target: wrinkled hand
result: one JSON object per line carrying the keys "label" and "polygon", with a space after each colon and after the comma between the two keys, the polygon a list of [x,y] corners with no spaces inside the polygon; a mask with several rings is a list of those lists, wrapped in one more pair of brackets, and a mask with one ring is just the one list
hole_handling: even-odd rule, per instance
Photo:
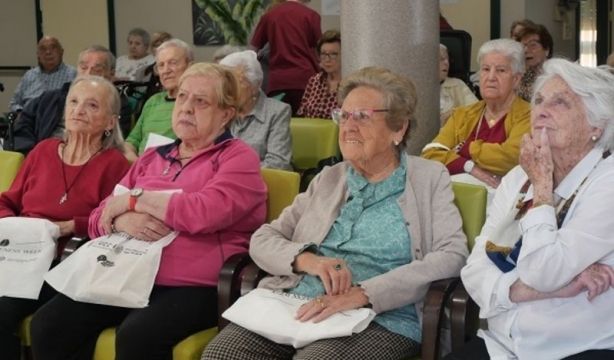
{"label": "wrinkled hand", "polygon": [[129,194],[125,192],[125,194],[114,196],[108,199],[102,212],[100,221],[102,226],[106,233],[111,233],[111,224],[113,219],[129,211]]}
{"label": "wrinkled hand", "polygon": [[344,260],[335,258],[324,257],[316,255],[310,252],[304,252],[296,257],[295,264],[295,270],[299,272],[304,272],[311,275],[319,277],[323,284],[327,295],[335,295],[347,293],[350,289],[352,285],[352,274]]}
{"label": "wrinkled hand", "polygon": [[501,178],[495,174],[488,171],[480,168],[476,164],[470,174],[479,180],[485,183],[489,186],[493,188],[497,188],[501,182]]}
{"label": "wrinkled hand", "polygon": [[119,231],[125,232],[132,236],[145,241],[157,241],[171,232],[170,228],[166,226],[163,222],[148,214],[132,212],[128,212],[118,216],[115,220],[115,228]]}
{"label": "wrinkled hand", "polygon": [[60,231],[60,237],[68,236],[73,234],[75,230],[75,221],[73,220],[70,220],[66,221],[60,221],[52,222],[59,227]]}
{"label": "wrinkled hand", "polygon": [[597,263],[590,266],[578,275],[566,286],[554,292],[555,296],[564,298],[569,297],[573,297],[585,291],[588,291],[587,297],[589,301],[610,289],[610,287],[614,287],[614,269],[607,265]]}
{"label": "wrinkled hand", "polygon": [[347,293],[336,295],[324,295],[316,298],[306,303],[299,308],[295,316],[297,320],[303,322],[311,320],[315,323],[322,321],[334,314],[342,311],[364,307],[369,303],[369,299],[365,294],[363,289],[359,287],[352,287]]}
{"label": "wrinkled hand", "polygon": [[531,183],[534,187],[535,199],[544,200],[539,198],[539,194],[547,197],[552,195],[553,189],[553,176],[554,166],[548,136],[544,127],[539,133],[534,135],[529,134],[525,134],[522,139],[520,152],[519,163],[528,176]]}

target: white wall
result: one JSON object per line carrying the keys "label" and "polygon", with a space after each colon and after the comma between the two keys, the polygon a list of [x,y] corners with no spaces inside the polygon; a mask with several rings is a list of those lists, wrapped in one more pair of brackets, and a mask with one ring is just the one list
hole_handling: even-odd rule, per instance
{"label": "white wall", "polygon": [[[525,0],[525,17],[530,19],[537,23],[543,24],[549,31],[553,38],[554,56],[562,56],[576,61],[575,49],[576,27],[575,16],[570,16],[570,22],[566,24],[561,21],[555,21],[554,17],[557,0],[545,0],[539,1]],[[564,29],[566,25],[568,28]]]}
{"label": "white wall", "polygon": [[[152,33],[158,31],[167,31],[175,37],[185,41],[189,44],[193,44],[192,25],[192,15],[191,2],[187,0],[181,1],[155,0],[115,0],[116,49],[118,55],[125,54],[127,50],[126,38],[130,28],[141,27]],[[196,61],[210,61],[219,46],[194,46]],[[322,28],[327,30],[329,26],[339,26],[338,16],[325,16],[322,20]],[[308,5],[319,12],[321,0],[314,0]],[[134,14],[140,14],[135,18]]]}
{"label": "white wall", "polygon": [[[0,0],[0,66],[35,66],[37,62],[36,53],[36,36],[35,1],[22,1]],[[8,105],[17,84],[25,71],[3,70],[0,73],[0,82],[5,86],[5,91],[0,93],[0,113],[8,111]]]}
{"label": "white wall", "polygon": [[82,50],[92,45],[96,44],[107,46],[109,42],[108,31],[108,27],[107,4],[106,0],[87,0],[87,2],[80,0],[41,0],[41,8],[43,16],[43,33],[47,35],[52,35],[58,38],[64,47],[64,62],[71,65],[76,66],[78,55]]}
{"label": "white wall", "polygon": [[547,27],[553,38],[555,56],[562,56],[574,60],[576,59],[575,50],[576,25],[575,15],[569,17],[570,22],[564,24],[564,22],[555,18],[555,6],[559,0],[543,0],[539,1],[529,0],[501,0],[501,36],[509,36],[509,30],[511,23],[515,20],[527,18],[537,23],[542,24]]}
{"label": "white wall", "polygon": [[[87,4],[80,0],[41,0],[43,34],[57,37],[63,45],[64,51],[64,62],[71,65],[75,66],[79,52],[90,45],[97,44],[108,46],[109,41],[108,34],[107,0],[87,0]],[[9,73],[2,73],[1,81],[5,84],[5,92],[0,93],[0,111],[7,111],[9,102],[14,90],[23,74],[20,70]],[[21,44],[21,46],[30,46],[33,50],[32,66],[36,64],[36,38],[32,44]],[[3,52],[10,49],[2,49]]]}
{"label": "white wall", "polygon": [[[78,0],[40,0],[43,11],[43,32],[59,37],[65,48],[65,61],[70,64],[75,64],[78,53],[85,47],[95,43],[109,46],[106,0],[89,0],[85,2]],[[124,54],[126,50],[126,34],[133,27],[140,26],[151,32],[164,30],[187,42],[192,44],[192,25],[191,2],[187,0],[180,1],[158,0],[115,0],[116,45],[118,54]],[[501,36],[507,36],[511,22],[516,19],[529,18],[548,27],[554,38],[555,54],[571,58],[575,57],[575,18],[572,18],[570,32],[572,39],[563,39],[563,24],[553,19],[554,7],[557,0],[501,0]],[[490,38],[490,0],[455,0],[442,3],[441,8],[442,13],[454,28],[466,30],[472,35],[473,42],[472,69],[476,70],[475,55],[479,46]],[[18,72],[2,72],[0,79],[6,87],[5,93],[0,93],[0,111],[6,111],[9,100],[22,73]],[[200,46],[195,48],[196,61],[209,61],[217,47],[213,46]],[[340,27],[339,16],[322,16],[322,30]],[[309,6],[317,11],[321,10],[322,0],[312,0]],[[20,44],[24,46],[31,46],[35,49],[35,44]],[[373,27],[378,25],[375,18]]]}
{"label": "white wall", "polygon": [[471,68],[474,72],[478,68],[476,60],[478,50],[481,45],[490,39],[490,0],[456,0],[458,1],[444,3],[440,6],[442,14],[448,21],[453,28],[467,31],[472,37],[472,62]]}

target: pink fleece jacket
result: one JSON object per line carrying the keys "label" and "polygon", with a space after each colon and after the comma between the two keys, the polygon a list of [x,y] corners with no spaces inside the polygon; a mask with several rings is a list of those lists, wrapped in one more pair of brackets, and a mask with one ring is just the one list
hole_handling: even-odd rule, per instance
{"label": "pink fleece jacket", "polygon": [[[120,184],[130,189],[138,187],[148,190],[182,190],[171,197],[164,221],[167,226],[179,232],[177,238],[163,250],[159,269],[155,283],[159,285],[176,286],[216,286],[220,269],[225,259],[236,253],[247,251],[251,234],[265,221],[267,189],[260,175],[260,162],[257,154],[241,140],[231,138],[227,133],[218,138],[215,144],[196,155],[182,168],[176,159],[178,142],[146,151],[131,168]],[[89,234],[93,238],[106,234],[99,223],[106,199],[92,213],[89,220]]]}

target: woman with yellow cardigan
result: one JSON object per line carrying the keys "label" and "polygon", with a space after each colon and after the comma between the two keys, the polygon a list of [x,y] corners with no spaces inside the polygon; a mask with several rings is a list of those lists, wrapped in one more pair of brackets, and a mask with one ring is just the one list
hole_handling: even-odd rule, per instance
{"label": "woman with yellow cardigan", "polygon": [[524,53],[521,45],[513,40],[505,39],[490,40],[482,45],[478,53],[478,61],[480,65],[480,93],[483,100],[468,106],[457,108],[432,142],[423,149],[422,157],[442,162],[453,176],[453,180],[481,184],[493,189],[499,185],[501,177],[518,164],[520,142],[522,135],[530,131],[530,104],[515,95],[514,89],[518,84],[524,68]]}

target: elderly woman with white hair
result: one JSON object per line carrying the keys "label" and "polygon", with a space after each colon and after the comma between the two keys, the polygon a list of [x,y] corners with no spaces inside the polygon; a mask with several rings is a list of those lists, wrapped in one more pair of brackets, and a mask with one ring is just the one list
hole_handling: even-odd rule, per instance
{"label": "elderly woman with white hair", "polygon": [[451,175],[457,175],[453,180],[483,184],[493,188],[498,186],[501,178],[518,163],[519,147],[522,136],[530,130],[530,104],[515,95],[514,90],[517,86],[524,70],[524,54],[521,44],[509,39],[496,39],[485,43],[479,48],[478,59],[480,67],[480,93],[483,100],[467,106],[458,108],[454,111],[432,143],[426,145],[421,156],[426,158],[439,161],[445,164]]}
{"label": "elderly woman with white hair", "polygon": [[233,136],[241,139],[254,148],[259,155],[262,167],[284,169],[291,169],[291,160],[292,154],[290,128],[291,108],[285,103],[267,97],[261,89],[263,74],[261,66],[254,51],[248,50],[229,54],[221,60],[220,64],[234,68],[240,81],[242,102],[241,110],[237,118],[231,124],[230,128]]}
{"label": "elderly woman with white hair", "polygon": [[[303,305],[293,311],[277,303],[272,312],[290,314],[296,319],[290,326],[300,326],[300,322],[308,327],[352,309],[372,308],[376,316],[363,331],[340,337],[331,329],[316,341],[301,345],[277,337],[271,338],[256,329],[249,330],[234,322],[225,327],[203,352],[202,360],[284,359],[404,359],[418,354],[422,338],[421,321],[425,296],[431,282],[456,275],[465,262],[467,247],[458,210],[454,205],[449,176],[443,165],[406,154],[404,144],[409,135],[417,101],[416,89],[411,80],[383,68],[370,67],[359,70],[343,79],[338,92],[342,107],[333,110],[333,120],[339,124],[339,144],[344,161],[331,167],[326,167],[279,217],[270,224],[263,225],[250,239],[250,255],[257,265],[270,274],[259,283],[259,287],[304,299]],[[251,311],[265,314],[261,307],[253,304]]]}
{"label": "elderly woman with white hair", "polygon": [[488,321],[488,330],[480,330],[476,339],[468,344],[463,354],[455,355],[450,359],[614,359],[614,288],[614,242],[611,237],[614,232],[614,188],[611,181],[614,176],[614,159],[610,154],[614,144],[614,75],[600,69],[586,68],[562,59],[545,61],[544,74],[537,79],[532,102],[531,133],[524,135],[521,146],[520,164],[505,177],[497,191],[486,223],[461,274],[463,282],[468,292],[480,307],[480,317]]}
{"label": "elderly woman with white hair", "polygon": [[[54,222],[59,228],[60,237],[57,243],[57,254],[61,253],[66,242],[73,236],[87,236],[88,218],[100,201],[107,197],[128,169],[129,164],[120,151],[123,142],[118,123],[120,108],[120,97],[113,84],[100,76],[84,75],[75,80],[68,91],[64,112],[65,131],[63,139],[53,138],[46,139],[37,144],[27,157],[17,176],[8,190],[0,194],[0,218],[12,217],[41,218]],[[45,283],[37,299],[30,299],[0,296],[0,339],[1,359],[20,360],[20,342],[18,328],[21,321],[46,303],[57,293]]]}

